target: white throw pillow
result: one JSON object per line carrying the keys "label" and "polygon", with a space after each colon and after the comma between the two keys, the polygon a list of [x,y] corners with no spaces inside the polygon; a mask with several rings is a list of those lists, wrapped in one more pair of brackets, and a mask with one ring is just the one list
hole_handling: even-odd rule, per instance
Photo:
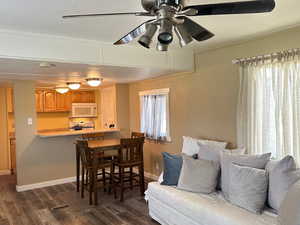
{"label": "white throw pillow", "polygon": [[220,142],[207,140],[203,140],[190,137],[183,136],[183,142],[182,153],[184,153],[189,156],[193,156],[194,154],[198,154],[198,153],[200,149],[199,143],[204,145],[215,146],[221,147],[225,149],[227,145],[227,143],[225,142]]}

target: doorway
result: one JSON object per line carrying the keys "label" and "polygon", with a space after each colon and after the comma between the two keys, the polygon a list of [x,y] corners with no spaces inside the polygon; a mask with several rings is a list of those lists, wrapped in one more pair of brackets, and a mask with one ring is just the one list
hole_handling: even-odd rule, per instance
{"label": "doorway", "polygon": [[0,144],[1,142],[0,149],[0,175],[12,175],[16,174],[16,148],[15,129],[15,125],[13,101],[13,88],[8,86],[7,84],[0,84],[0,122],[1,120],[0,127]]}

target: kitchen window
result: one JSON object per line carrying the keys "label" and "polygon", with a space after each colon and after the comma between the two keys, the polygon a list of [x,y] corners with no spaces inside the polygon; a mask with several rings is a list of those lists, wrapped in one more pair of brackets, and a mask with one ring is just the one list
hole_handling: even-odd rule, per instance
{"label": "kitchen window", "polygon": [[146,138],[154,140],[163,141],[171,141],[169,127],[169,89],[168,88],[164,89],[160,89],[145,91],[139,93],[140,97],[141,115],[141,132],[145,133]]}

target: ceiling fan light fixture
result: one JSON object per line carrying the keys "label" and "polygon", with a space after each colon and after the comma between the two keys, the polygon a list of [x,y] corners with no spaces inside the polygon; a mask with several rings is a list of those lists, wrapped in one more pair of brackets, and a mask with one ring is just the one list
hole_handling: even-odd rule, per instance
{"label": "ceiling fan light fixture", "polygon": [[56,92],[57,92],[61,94],[64,94],[68,92],[69,90],[69,88],[67,87],[57,87],[55,88]]}
{"label": "ceiling fan light fixture", "polygon": [[89,86],[93,87],[97,87],[102,83],[103,79],[101,78],[87,78],[86,80]]}
{"label": "ceiling fan light fixture", "polygon": [[157,26],[154,24],[147,24],[146,27],[146,33],[140,37],[139,41],[138,41],[142,46],[146,48],[150,48],[150,45],[155,34],[157,30]]}
{"label": "ceiling fan light fixture", "polygon": [[81,83],[79,82],[68,82],[67,84],[70,89],[73,90],[77,90],[81,87]]}
{"label": "ceiling fan light fixture", "polygon": [[183,47],[187,45],[194,40],[193,39],[191,36],[186,30],[182,24],[177,24],[179,25],[175,26],[175,32],[179,40],[179,43],[181,47]]}
{"label": "ceiling fan light fixture", "polygon": [[161,22],[160,29],[158,37],[158,40],[161,44],[168,45],[173,41],[173,24],[167,19],[163,19]]}
{"label": "ceiling fan light fixture", "polygon": [[156,49],[159,51],[168,51],[168,45],[167,44],[163,44],[159,42],[158,41]]}

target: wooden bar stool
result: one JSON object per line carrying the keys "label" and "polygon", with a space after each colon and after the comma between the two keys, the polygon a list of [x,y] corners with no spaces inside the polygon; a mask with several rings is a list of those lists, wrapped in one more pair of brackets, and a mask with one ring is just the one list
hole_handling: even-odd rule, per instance
{"label": "wooden bar stool", "polygon": [[[115,198],[117,197],[117,188],[120,188],[120,201],[124,201],[124,189],[131,188],[135,186],[139,186],[140,188],[141,195],[144,195],[144,189],[145,191],[144,182],[144,172],[143,157],[143,153],[144,137],[140,137],[142,138],[137,138],[121,139],[121,146],[118,152],[118,159],[113,161],[114,168],[118,166],[118,173],[113,173],[113,187]],[[133,168],[138,168],[138,174],[132,173]],[[126,168],[130,170],[130,172],[126,172]],[[126,183],[130,183],[130,185],[126,187]],[[136,184],[132,185],[134,181]]]}
{"label": "wooden bar stool", "polygon": [[[81,140],[77,142],[77,148],[79,149],[81,161],[81,197],[84,198],[84,191],[86,186],[89,193],[89,203],[97,205],[98,203],[98,188],[111,188],[112,180],[112,171],[113,171],[112,167],[113,165],[112,160],[107,160],[104,156],[104,152],[100,150],[91,150],[88,146],[87,141]],[[106,182],[106,175],[110,176],[109,177],[109,183]],[[111,169],[109,173],[104,170],[108,168]]]}
{"label": "wooden bar stool", "polygon": [[131,134],[131,138],[136,138],[145,137],[145,134],[140,132],[132,132]]}

